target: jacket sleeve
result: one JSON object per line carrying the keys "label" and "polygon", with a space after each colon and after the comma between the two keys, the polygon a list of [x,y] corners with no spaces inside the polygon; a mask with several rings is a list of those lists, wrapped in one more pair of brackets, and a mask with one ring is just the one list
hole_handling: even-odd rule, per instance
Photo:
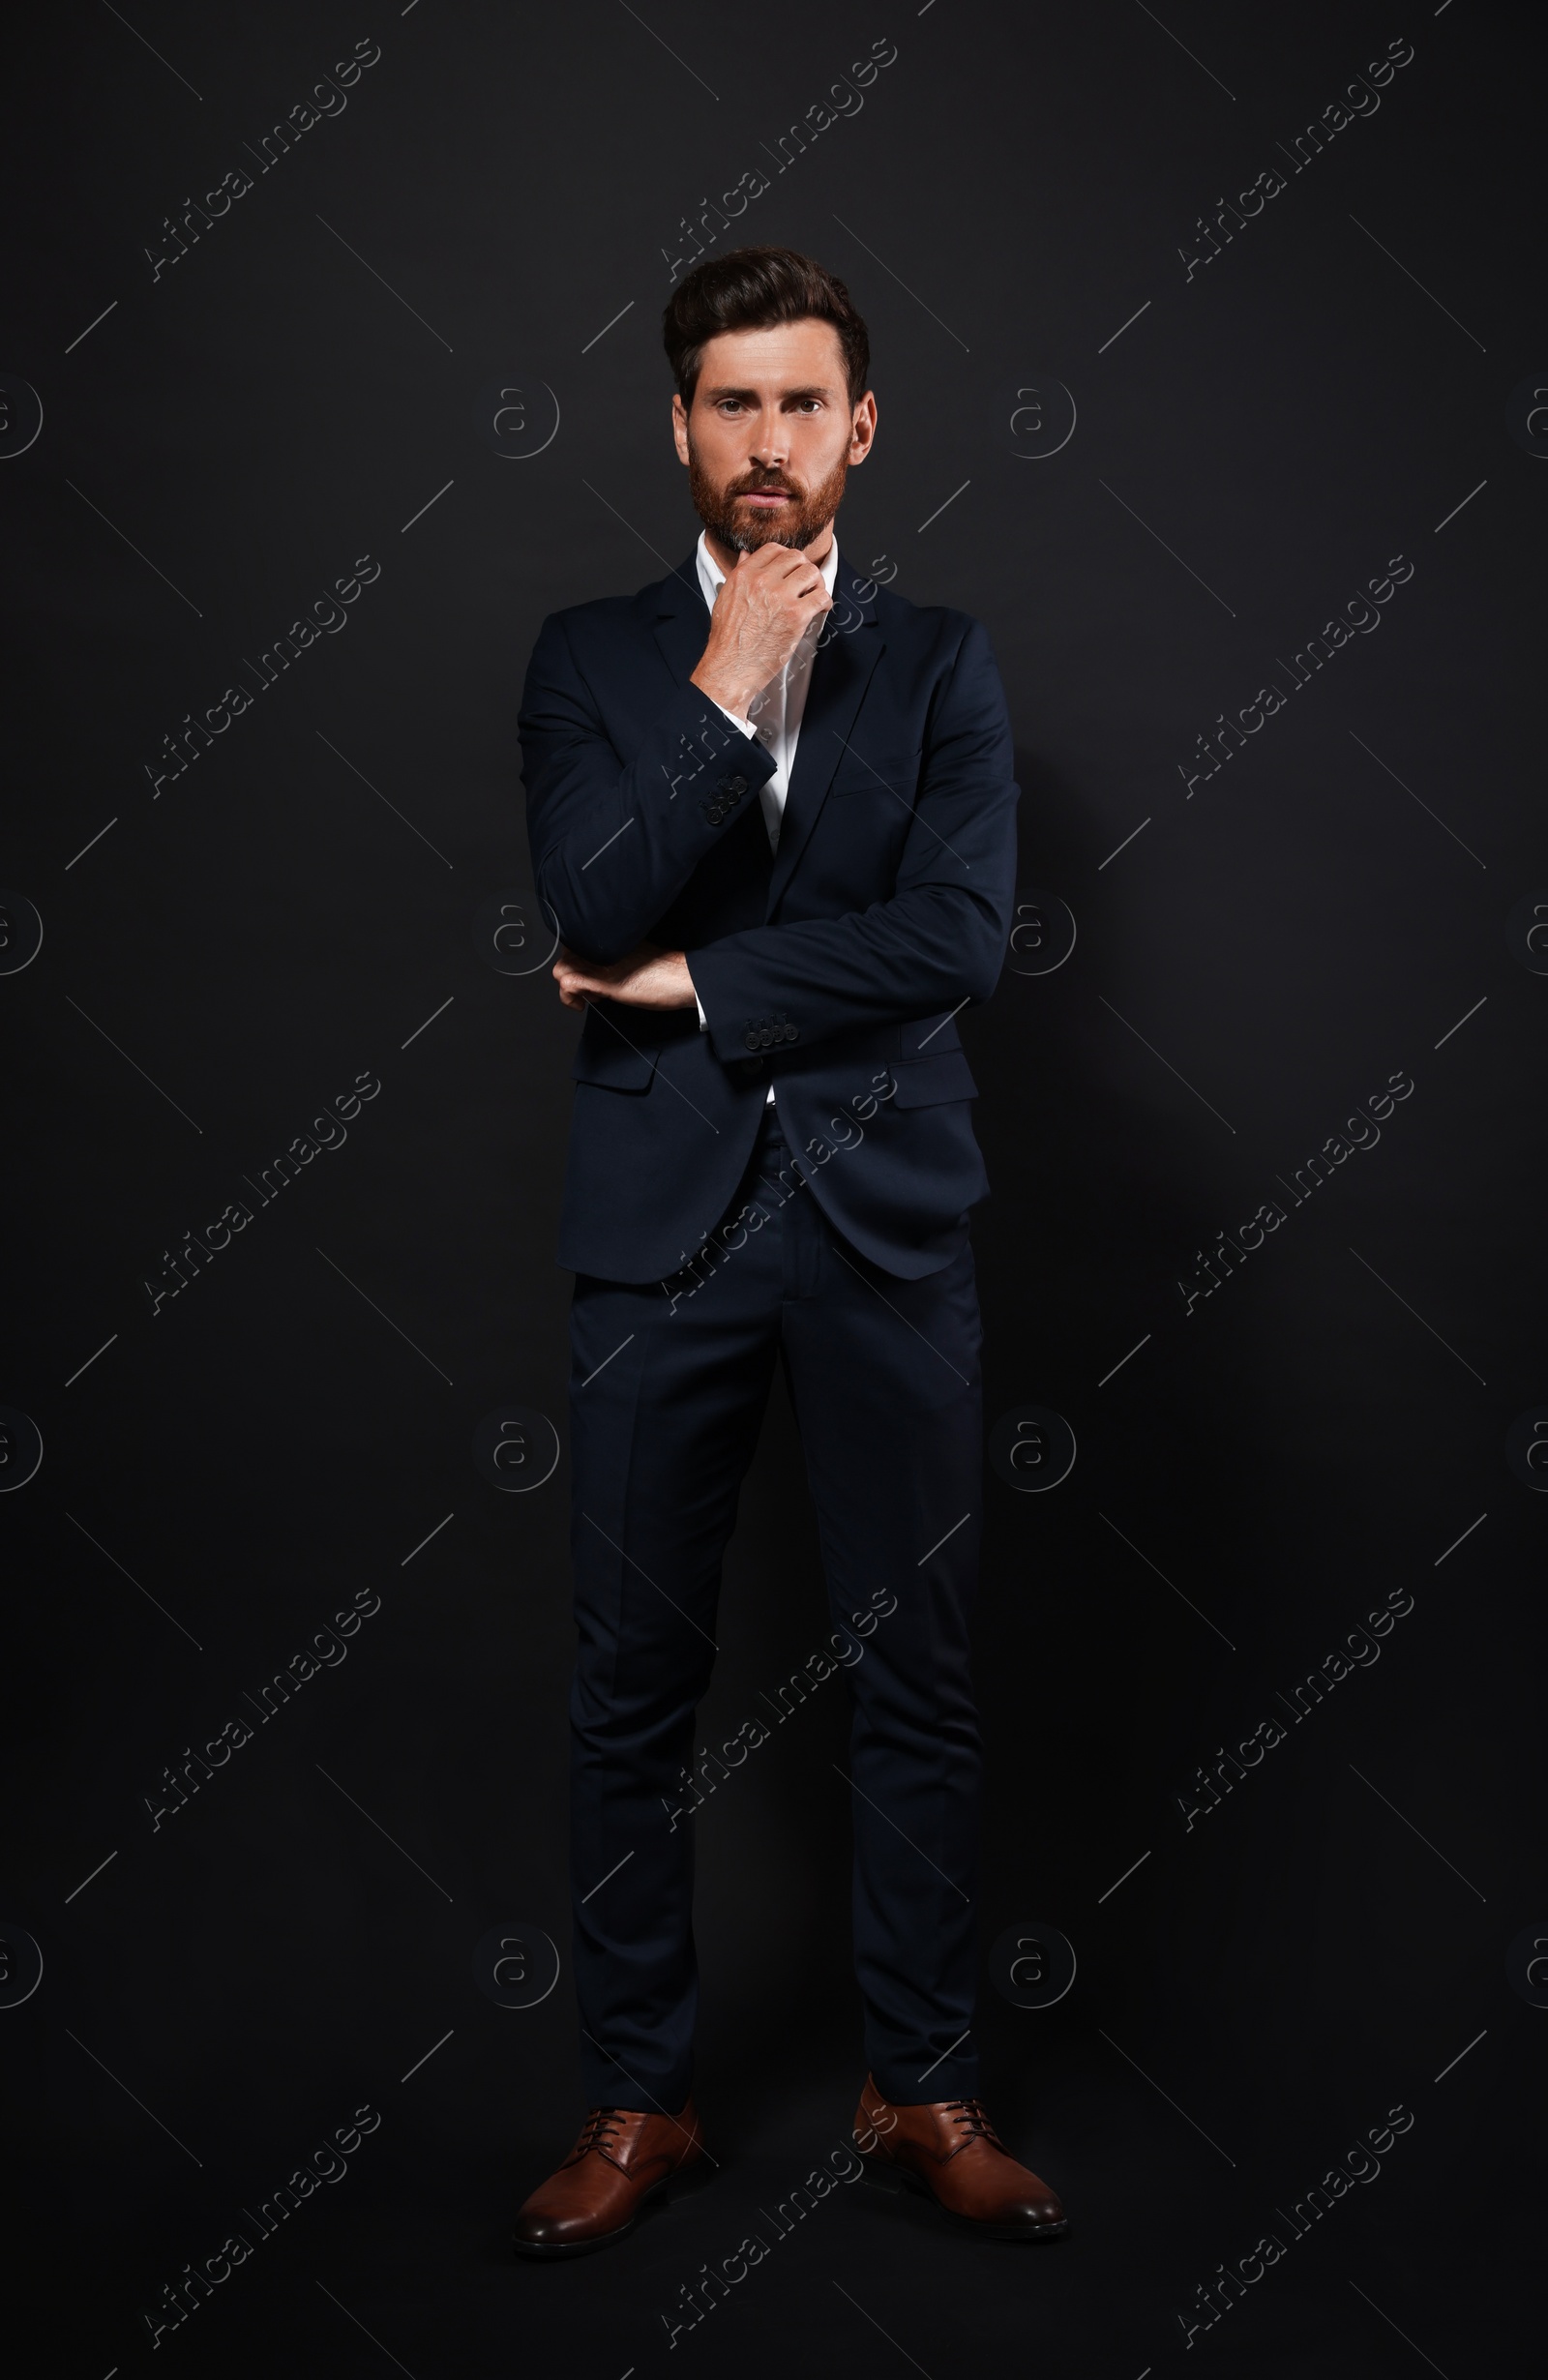
{"label": "jacket sleeve", "polygon": [[691,976],[707,1018],[711,1047],[722,1061],[741,1057],[759,1023],[783,1015],[789,1040],[807,1046],[858,1027],[923,1018],[989,997],[1000,972],[1014,913],[1017,800],[1011,734],[1004,695],[986,631],[970,621],[929,725],[914,812],[890,897],[848,915],[754,927],[686,954]]}
{"label": "jacket sleeve", "polygon": [[626,764],[605,730],[601,710],[574,653],[562,615],[550,615],[542,628],[528,668],[519,722],[529,842],[537,889],[557,919],[565,944],[603,964],[626,955],[663,914],[729,820],[739,816],[774,768],[773,758],[692,684],[678,690],[664,706]]}

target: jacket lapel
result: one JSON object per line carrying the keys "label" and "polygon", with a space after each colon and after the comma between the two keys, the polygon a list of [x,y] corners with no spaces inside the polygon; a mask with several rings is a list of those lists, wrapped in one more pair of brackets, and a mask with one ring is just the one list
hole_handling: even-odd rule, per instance
{"label": "jacket lapel", "polygon": [[710,620],[697,578],[697,550],[676,570],[647,593],[655,598],[655,636],[675,688],[686,686],[703,651]]}
{"label": "jacket lapel", "polygon": [[874,581],[858,579],[841,555],[833,609],[827,618],[813,665],[812,679],[800,729],[770,885],[765,921],[771,920],[805,848],[853,728],[869,680],[885,645],[876,620]]}

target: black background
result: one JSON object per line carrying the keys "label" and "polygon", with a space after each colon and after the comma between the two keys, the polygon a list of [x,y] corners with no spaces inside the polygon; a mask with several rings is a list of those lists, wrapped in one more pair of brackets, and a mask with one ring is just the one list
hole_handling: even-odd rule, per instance
{"label": "black background", "polygon": [[[43,917],[38,956],[0,982],[7,1018],[9,1279],[1,1398],[42,1430],[42,1467],[0,1503],[7,1573],[3,1921],[42,1948],[42,1983],[1,2015],[25,2369],[459,2373],[977,2369],[1389,2374],[1499,2370],[1525,2342],[1541,2223],[1542,2011],[1506,1976],[1510,1943],[1548,1922],[1541,1847],[1541,1503],[1504,1456],[1512,1421],[1541,1403],[1542,978],[1511,952],[1505,920],[1547,878],[1535,675],[1543,458],[1523,424],[1548,366],[1536,282],[1541,47],[1527,9],[1097,4],[742,12],[685,5],[194,7],[38,11],[11,47],[5,370],[39,394],[42,432],[1,462],[10,615],[4,883]],[[1034,2253],[961,2239],[920,2205],[840,2187],[672,2348],[661,2315],[846,2133],[863,2068],[848,1944],[843,1689],[820,1695],[700,1815],[701,2109],[719,2172],[605,2258],[533,2270],[505,2255],[507,2219],[579,2122],[564,1854],[567,1463],[527,1495],[498,1494],[471,1458],[476,1425],[500,1405],[564,1421],[567,1279],[551,1262],[575,1032],[545,973],[500,974],[474,938],[480,905],[529,883],[514,730],[523,663],[545,611],[658,577],[693,541],[658,335],[682,213],[761,164],[773,184],[724,237],[794,243],[845,276],[871,324],[881,431],[839,520],[845,553],[908,595],[983,617],[1004,671],[1020,746],[1024,965],[1057,895],[1079,928],[1070,957],[963,1020],[995,1196],[976,1218],[991,1421],[1025,1404],[1063,1415],[1079,1450],[1060,1486],[1020,1495],[990,1470],[978,1664],[990,1767],[981,2035],[991,2112],[1070,2204],[1069,2241]],[[826,1632],[797,1442],[778,1390],[728,1563],[708,1735],[730,1729]],[[383,2118],[346,2165],[153,2350],[141,2312],[364,2103]],[[1380,1650],[1190,1829],[1176,1796],[1393,1592],[1413,1602]],[[161,742],[366,555],[381,575],[253,708],[152,798]],[[381,1596],[347,1651],[159,1825],[158,1780],[359,1592]],[[1413,577],[1191,797],[1178,763],[1399,555]],[[1052,2008],[1013,2008],[987,1977],[993,1943],[1036,1922],[1068,1936],[1077,1978]],[[518,2013],[478,1988],[474,1945],[542,1928],[566,1962],[555,1991]],[[1395,2106],[1414,2124],[1302,2240],[1275,2218]],[[381,1090],[270,1206],[242,1187],[364,1071]],[[247,147],[369,35],[381,57],[265,176]],[[763,147],[886,35],[897,56],[780,177]],[[1405,34],[1414,59],[1295,176],[1280,148]],[[1299,1206],[1278,1186],[1398,1072],[1414,1091]],[[1176,2315],[1271,2229],[1288,2253],[1189,2348]],[[1285,1224],[1188,1314],[1199,1251],[1277,1197]],[[164,1254],[241,1198],[254,1220],[153,1315]],[[238,166],[255,185],[159,275],[163,218]],[[1195,220],[1277,164],[1289,185],[1206,264]],[[502,386],[547,434],[531,455],[489,432]]]}

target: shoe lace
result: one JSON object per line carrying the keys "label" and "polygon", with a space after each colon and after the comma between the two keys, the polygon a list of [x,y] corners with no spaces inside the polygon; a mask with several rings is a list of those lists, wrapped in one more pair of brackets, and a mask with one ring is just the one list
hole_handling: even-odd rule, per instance
{"label": "shoe lace", "polygon": [[998,2147],[1002,2145],[979,2099],[973,2097],[949,2100],[943,2104],[951,2111],[950,2120],[959,2129],[965,2139],[982,2138]]}
{"label": "shoe lace", "polygon": [[586,2117],[575,2153],[578,2159],[597,2149],[606,2149],[611,2139],[624,2128],[623,2113],[614,2107],[604,2106],[592,2109]]}

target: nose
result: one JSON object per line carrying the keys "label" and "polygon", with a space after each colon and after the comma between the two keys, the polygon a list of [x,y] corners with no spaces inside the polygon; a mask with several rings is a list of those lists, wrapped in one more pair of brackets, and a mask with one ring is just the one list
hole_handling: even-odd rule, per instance
{"label": "nose", "polygon": [[760,415],[749,452],[749,460],[761,468],[782,468],[789,460],[789,440],[788,421],[779,411]]}

